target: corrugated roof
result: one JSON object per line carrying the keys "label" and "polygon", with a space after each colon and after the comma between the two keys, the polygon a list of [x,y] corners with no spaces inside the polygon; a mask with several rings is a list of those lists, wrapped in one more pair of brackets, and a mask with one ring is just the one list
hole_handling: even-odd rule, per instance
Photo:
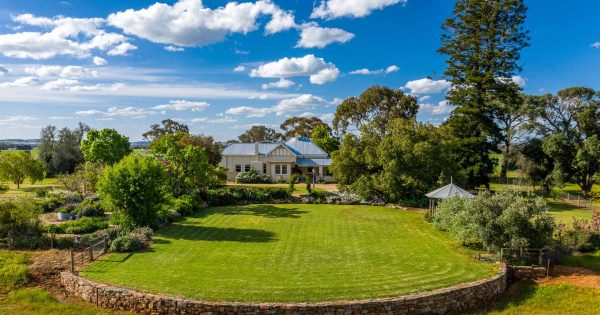
{"label": "corrugated roof", "polygon": [[296,161],[297,166],[306,167],[329,166],[330,166],[333,160],[329,159],[300,159]]}
{"label": "corrugated roof", "polygon": [[434,199],[445,199],[450,198],[455,196],[469,198],[475,198],[475,196],[467,191],[459,187],[452,183],[447,185],[425,195],[429,198]]}
{"label": "corrugated roof", "polygon": [[301,155],[317,156],[321,156],[328,157],[327,153],[310,141],[310,139],[303,137],[299,137],[293,138],[284,143],[289,147],[297,152]]}
{"label": "corrugated roof", "polygon": [[[275,148],[277,146],[281,144],[285,146],[298,156],[321,156],[324,158],[328,157],[327,153],[310,141],[310,139],[303,137],[296,138],[293,138],[284,143],[259,143],[259,154],[265,155]],[[222,153],[224,155],[255,155],[255,143],[233,143],[225,148]]]}

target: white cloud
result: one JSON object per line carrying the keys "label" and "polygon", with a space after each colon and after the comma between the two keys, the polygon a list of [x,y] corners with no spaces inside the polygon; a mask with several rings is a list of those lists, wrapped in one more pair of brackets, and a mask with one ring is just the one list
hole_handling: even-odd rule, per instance
{"label": "white cloud", "polygon": [[171,5],[160,3],[156,3],[146,8],[137,11],[132,9],[111,14],[108,18],[108,24],[122,29],[124,33],[134,35],[157,43],[170,44],[187,47],[202,46],[222,41],[229,33],[240,33],[245,34],[256,30],[259,26],[257,21],[260,16],[271,15],[271,20],[266,27],[266,33],[273,33],[285,30],[294,26],[292,13],[283,11],[269,0],[261,0],[253,3],[249,2],[240,3],[230,2],[223,7],[213,9],[205,7],[201,0],[180,0]]}
{"label": "white cloud", "polygon": [[450,88],[451,84],[449,81],[443,80],[433,80],[429,78],[422,78],[424,79],[415,80],[407,82],[404,88],[409,89],[411,94],[435,94],[447,89]]}
{"label": "white cloud", "polygon": [[314,84],[322,84],[337,80],[339,73],[339,69],[332,63],[325,62],[323,58],[318,58],[311,54],[300,58],[284,58],[277,61],[261,65],[257,68],[252,70],[250,74],[251,77],[271,78],[287,78],[305,76],[310,76],[310,82]]}
{"label": "white cloud", "polygon": [[246,69],[246,67],[241,65],[236,67],[232,70],[235,72],[244,72]]}
{"label": "white cloud", "polygon": [[30,116],[5,116],[2,118],[0,118],[0,124],[7,124],[16,123],[29,122],[39,120],[38,118]]}
{"label": "white cloud", "polygon": [[133,45],[129,43],[125,42],[126,43],[122,43],[110,50],[109,50],[107,54],[111,56],[123,56],[128,55],[129,51],[137,50],[137,46]]}
{"label": "white cloud", "polygon": [[400,70],[398,66],[394,65],[390,65],[392,66],[388,66],[385,70],[386,75],[387,74],[399,71]]}
{"label": "white cloud", "polygon": [[282,88],[280,89],[287,88],[288,88],[296,84],[293,81],[285,79],[280,79],[279,81],[267,83],[262,85],[262,89],[277,88]]}
{"label": "white cloud", "polygon": [[108,118],[119,117],[142,118],[151,115],[155,115],[156,112],[134,107],[121,107],[123,108],[116,107],[112,107],[105,111],[97,110],[76,111],[78,112],[74,113],[79,116],[96,116]]}
{"label": "white cloud", "polygon": [[171,100],[168,104],[158,105],[152,108],[156,110],[172,110],[179,111],[190,110],[194,112],[198,112],[203,110],[210,106],[210,104],[206,102],[195,102],[184,100]]}
{"label": "white cloud", "polygon": [[185,50],[184,48],[170,45],[169,46],[165,46],[164,48],[166,51],[173,52],[181,52]]}
{"label": "white cloud", "polygon": [[446,100],[438,102],[438,105],[426,104],[421,104],[420,107],[423,111],[432,113],[434,115],[438,115],[447,114],[453,111],[453,107],[449,104],[450,103]]}
{"label": "white cloud", "polygon": [[96,77],[99,75],[96,71],[81,67],[82,66],[60,66],[56,65],[54,66],[50,66],[28,67],[24,69],[26,73],[40,77],[58,77],[62,78],[73,79],[87,77]]}
{"label": "white cloud", "polygon": [[67,79],[61,78],[53,81],[49,81],[42,85],[41,90],[46,91],[59,91],[82,92],[117,91],[125,85],[121,83],[109,84],[93,84],[89,85],[83,84],[78,80],[72,79]]}
{"label": "white cloud", "polygon": [[218,118],[211,119],[203,117],[204,118],[195,118],[191,119],[192,124],[193,123],[199,123],[218,124],[223,124],[237,122],[237,119],[231,118],[230,117]]}
{"label": "white cloud", "polygon": [[332,43],[344,43],[349,41],[355,37],[355,35],[349,32],[336,28],[330,28],[320,27],[313,23],[305,24],[302,28],[301,37],[296,46],[296,47],[311,48],[323,48]]}
{"label": "white cloud", "polygon": [[37,85],[39,82],[38,78],[34,77],[22,77],[10,82],[5,82],[0,84],[1,89],[2,88],[21,87],[23,87]]}
{"label": "white cloud", "polygon": [[342,17],[363,17],[369,15],[372,11],[382,9],[387,6],[394,5],[400,3],[405,4],[408,0],[322,0],[321,4],[314,9],[310,17],[313,18],[317,18],[332,19]]}
{"label": "white cloud", "polygon": [[525,87],[526,85],[526,79],[520,76],[516,75],[511,77],[512,81],[520,87]]}
{"label": "white cloud", "polygon": [[97,66],[103,66],[107,64],[108,62],[103,58],[96,56],[94,57],[93,58],[93,63]]}
{"label": "white cloud", "polygon": [[592,47],[600,49],[600,42],[596,42],[591,45]]}
{"label": "white cloud", "polygon": [[333,120],[335,116],[335,114],[333,113],[328,113],[324,114],[319,117],[323,122],[327,123],[331,123]]}
{"label": "white cloud", "polygon": [[66,120],[74,119],[74,117],[68,116],[54,116],[50,117],[51,120],[55,120],[59,121]]}
{"label": "white cloud", "polygon": [[305,94],[294,98],[286,99],[281,100],[279,103],[271,107],[252,107],[246,106],[230,108],[224,113],[232,115],[245,115],[248,117],[263,117],[269,114],[275,113],[277,116],[281,116],[289,112],[299,112],[314,109],[320,106],[329,104],[328,101],[320,97],[309,94]]}
{"label": "white cloud", "polygon": [[10,71],[6,68],[0,65],[0,77],[5,75],[5,74],[9,72]]}
{"label": "white cloud", "polygon": [[372,75],[383,74],[387,74],[398,71],[399,69],[396,65],[392,65],[384,69],[372,70],[371,70],[367,68],[358,69],[350,72],[351,75]]}
{"label": "white cloud", "polygon": [[23,59],[28,58],[38,60],[51,58],[61,55],[74,56],[80,58],[86,58],[91,56],[91,51],[95,49],[105,51],[128,40],[121,34],[107,32],[99,28],[103,25],[104,20],[99,18],[74,18],[59,16],[53,18],[39,17],[28,14],[23,14],[12,17],[13,21],[25,25],[40,28],[44,31],[49,30],[48,32],[32,31],[0,35],[0,53],[4,56]]}
{"label": "white cloud", "polygon": [[79,80],[69,79],[59,79],[51,81],[50,81],[44,84],[41,88],[43,90],[64,90],[77,85],[79,84]]}

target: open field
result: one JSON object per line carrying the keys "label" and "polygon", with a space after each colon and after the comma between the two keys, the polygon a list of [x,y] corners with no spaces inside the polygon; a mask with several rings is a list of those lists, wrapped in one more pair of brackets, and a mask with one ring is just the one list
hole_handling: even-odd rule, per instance
{"label": "open field", "polygon": [[163,293],[210,301],[222,301],[305,302],[385,297],[438,288],[480,279],[494,274],[497,269],[495,265],[475,261],[446,234],[435,230],[419,213],[380,207],[359,206],[305,205],[250,205],[212,208],[159,230],[155,233],[155,241],[150,250],[133,254],[113,254],[103,257],[83,271],[84,276],[100,281],[146,291]]}
{"label": "open field", "polygon": [[572,285],[560,284],[548,284],[541,285],[523,282],[519,282],[510,287],[508,292],[501,298],[501,302],[488,310],[477,312],[477,314],[518,315],[555,315],[559,314],[584,315],[598,314],[597,310],[600,310],[600,289]]}
{"label": "open field", "polygon": [[600,251],[596,251],[596,252],[584,254],[577,256],[571,256],[561,259],[560,263],[563,264],[572,266],[583,267],[600,273]]}
{"label": "open field", "polygon": [[31,194],[37,190],[42,189],[46,189],[59,188],[60,184],[58,183],[57,179],[53,178],[45,178],[42,182],[38,182],[32,185],[27,178],[24,183],[20,185],[20,189],[17,189],[17,185],[11,183],[5,182],[9,187],[8,191],[4,193],[0,193],[0,198],[7,197],[13,197]]}

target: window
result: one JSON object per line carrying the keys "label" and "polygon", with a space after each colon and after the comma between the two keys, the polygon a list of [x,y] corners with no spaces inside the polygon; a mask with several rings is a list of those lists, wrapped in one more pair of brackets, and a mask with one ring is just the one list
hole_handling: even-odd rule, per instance
{"label": "window", "polygon": [[275,166],[275,171],[276,175],[286,175],[288,173],[287,170],[287,165],[282,165],[278,164],[276,165]]}
{"label": "window", "polygon": [[243,172],[242,171],[241,165],[237,165],[236,164],[235,169],[237,173]]}
{"label": "window", "polygon": [[263,164],[263,173],[266,174],[267,174],[267,164]]}
{"label": "window", "polygon": [[244,166],[244,170],[245,172],[249,172],[251,169],[251,165],[248,164]]}

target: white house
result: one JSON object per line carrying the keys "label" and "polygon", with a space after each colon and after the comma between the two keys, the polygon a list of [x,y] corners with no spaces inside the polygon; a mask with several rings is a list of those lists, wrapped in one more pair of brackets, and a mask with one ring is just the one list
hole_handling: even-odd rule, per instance
{"label": "white house", "polygon": [[223,150],[220,165],[227,169],[228,180],[235,180],[235,177],[240,173],[248,171],[253,168],[259,172],[267,174],[275,181],[281,178],[288,179],[292,174],[307,175],[314,175],[318,180],[333,181],[333,179],[328,172],[328,168],[331,164],[331,160],[326,152],[311,142],[310,139],[303,137],[295,137],[285,142],[277,143],[270,142],[250,143],[232,143]]}

